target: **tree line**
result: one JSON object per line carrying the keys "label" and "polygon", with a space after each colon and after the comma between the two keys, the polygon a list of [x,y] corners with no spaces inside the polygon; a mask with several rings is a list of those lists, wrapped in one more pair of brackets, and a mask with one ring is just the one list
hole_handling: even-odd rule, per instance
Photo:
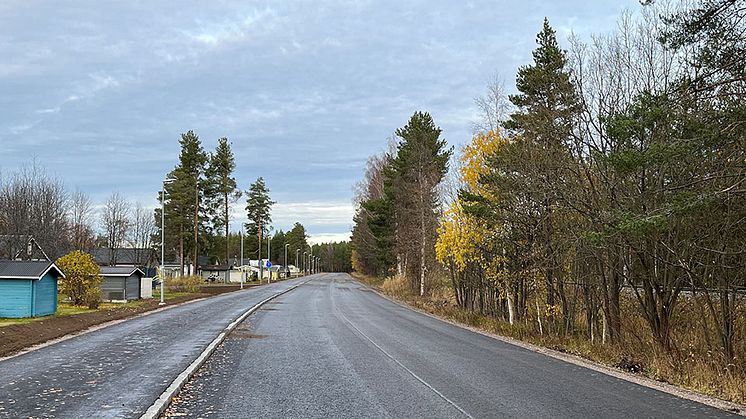
{"label": "tree line", "polygon": [[[213,153],[205,151],[198,135],[191,131],[181,134],[178,163],[166,176],[163,189],[158,197],[165,209],[165,251],[167,260],[176,261],[184,273],[188,264],[198,267],[198,256],[207,256],[210,263],[230,265],[241,261],[241,240],[243,239],[244,259],[268,259],[282,265],[303,265],[303,252],[312,252],[318,256],[323,253],[321,247],[310,247],[306,228],[297,221],[289,231],[274,231],[272,224],[272,207],[275,203],[270,196],[270,190],[263,177],[259,177],[242,192],[235,177],[236,161],[228,138],[220,138]],[[231,231],[229,227],[233,215],[231,208],[244,196],[246,221],[243,226],[243,232]],[[155,212],[156,232],[154,238],[160,241],[161,209],[157,208]],[[336,249],[340,244],[329,243],[326,248]]]}
{"label": "tree line", "polygon": [[[261,176],[245,192],[240,190],[233,174],[236,165],[229,141],[225,138],[219,138],[215,152],[206,154],[197,135],[189,131],[181,136],[179,163],[167,176],[170,182],[165,183],[166,259],[182,264],[196,262],[198,256],[208,256],[208,263],[231,264],[240,261],[241,232],[229,230],[233,206],[241,196],[246,196],[245,208],[247,220],[244,226],[244,258],[249,259],[268,258],[276,263],[295,264],[296,250],[311,251],[307,231],[302,224],[296,222],[289,231],[272,231],[270,190]],[[95,203],[88,194],[77,189],[70,191],[62,180],[48,173],[36,163],[0,177],[0,258],[26,257],[28,239],[33,238],[52,261],[74,250],[90,253],[98,247],[111,249],[107,263],[116,264],[119,248],[133,248],[144,252],[160,249],[161,221],[161,208],[153,210],[138,202],[132,202],[116,191],[100,204]],[[288,260],[285,261],[284,245],[288,243]],[[268,250],[266,244],[268,236],[271,243]],[[260,233],[263,245],[259,247]],[[321,254],[320,247],[315,254]]]}
{"label": "tree line", "polygon": [[[744,293],[746,286],[746,69],[743,58],[746,47],[746,2],[738,0],[705,0],[671,8],[646,2],[639,17],[621,16],[616,31],[584,41],[571,38],[568,51],[561,48],[547,19],[538,34],[532,62],[518,69],[514,94],[509,95],[498,81],[489,86],[488,94],[475,100],[483,116],[447,175],[449,151],[428,114],[416,113],[397,134],[388,151],[371,158],[357,193],[352,258],[355,271],[378,276],[403,275],[413,293],[425,295],[445,277],[457,306],[542,335],[571,337],[621,347],[635,340],[654,342],[652,349],[681,361],[691,354],[728,373],[744,374]],[[645,334],[634,325],[641,319]]]}
{"label": "tree line", "polygon": [[54,260],[73,250],[89,252],[95,247],[125,247],[146,248],[151,246],[155,227],[152,212],[139,202],[129,202],[118,193],[114,193],[98,208],[88,194],[76,189],[70,192],[61,179],[52,176],[35,163],[0,177],[0,258],[27,258],[27,243],[32,237],[50,259]]}

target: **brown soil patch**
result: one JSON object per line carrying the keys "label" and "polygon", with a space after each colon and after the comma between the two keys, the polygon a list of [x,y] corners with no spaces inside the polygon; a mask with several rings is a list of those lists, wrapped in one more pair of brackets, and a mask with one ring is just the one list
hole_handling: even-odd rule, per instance
{"label": "brown soil patch", "polygon": [[[82,331],[91,327],[111,321],[127,318],[159,308],[159,300],[151,299],[136,307],[123,307],[59,317],[54,317],[29,323],[0,327],[0,357],[9,356],[26,348]],[[168,300],[166,306],[170,306],[192,300],[207,297],[238,290],[239,286],[204,286],[202,292],[183,296]]]}

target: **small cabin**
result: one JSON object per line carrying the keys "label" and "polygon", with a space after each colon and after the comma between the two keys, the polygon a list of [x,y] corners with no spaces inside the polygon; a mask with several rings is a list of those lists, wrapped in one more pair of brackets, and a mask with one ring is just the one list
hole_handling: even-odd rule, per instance
{"label": "small cabin", "polygon": [[55,314],[57,307],[58,283],[59,278],[65,278],[63,273],[52,261],[36,261],[0,260],[0,317],[11,318],[37,317]]}
{"label": "small cabin", "polygon": [[102,266],[100,269],[100,275],[104,278],[101,287],[102,300],[107,301],[127,301],[141,298],[141,280],[144,276],[143,271],[136,267],[126,267]]}

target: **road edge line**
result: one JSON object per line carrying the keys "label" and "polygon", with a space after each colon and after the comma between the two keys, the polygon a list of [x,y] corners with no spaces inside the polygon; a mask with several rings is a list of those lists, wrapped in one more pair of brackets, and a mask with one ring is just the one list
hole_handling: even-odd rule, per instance
{"label": "road edge line", "polygon": [[648,377],[634,375],[576,355],[562,352],[532,344],[512,338],[488,332],[444,318],[397,300],[382,293],[378,290],[364,283],[350,274],[354,280],[386,300],[404,308],[431,318],[492,339],[541,354],[565,362],[592,370],[603,374],[687,400],[710,406],[729,413],[746,417],[746,405],[742,405],[700,393],[668,383],[658,381]]}
{"label": "road edge line", "polygon": [[261,301],[250,308],[228,325],[200,354],[186,369],[179,374],[158,398],[140,417],[140,419],[157,419],[169,406],[173,397],[181,390],[186,383],[204,364],[214,352],[217,348],[234,329],[249,316],[265,304],[274,299],[285,294],[310,281],[310,279],[308,279]]}

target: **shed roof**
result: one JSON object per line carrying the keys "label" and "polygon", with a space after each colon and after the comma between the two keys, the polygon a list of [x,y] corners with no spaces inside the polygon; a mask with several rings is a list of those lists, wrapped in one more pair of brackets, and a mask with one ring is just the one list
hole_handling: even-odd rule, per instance
{"label": "shed roof", "polygon": [[97,264],[102,265],[136,265],[145,266],[151,261],[158,262],[157,252],[151,248],[117,248],[99,247],[91,250],[91,254],[94,258]]}
{"label": "shed roof", "polygon": [[139,273],[142,277],[145,275],[143,271],[138,268],[134,267],[127,267],[105,266],[101,266],[100,269],[100,274],[103,276],[122,276],[126,277],[130,276],[135,273]]}
{"label": "shed roof", "polygon": [[64,273],[51,261],[26,261],[4,260],[0,260],[0,279],[40,279],[50,271],[52,270],[56,271],[59,277],[64,277]]}

